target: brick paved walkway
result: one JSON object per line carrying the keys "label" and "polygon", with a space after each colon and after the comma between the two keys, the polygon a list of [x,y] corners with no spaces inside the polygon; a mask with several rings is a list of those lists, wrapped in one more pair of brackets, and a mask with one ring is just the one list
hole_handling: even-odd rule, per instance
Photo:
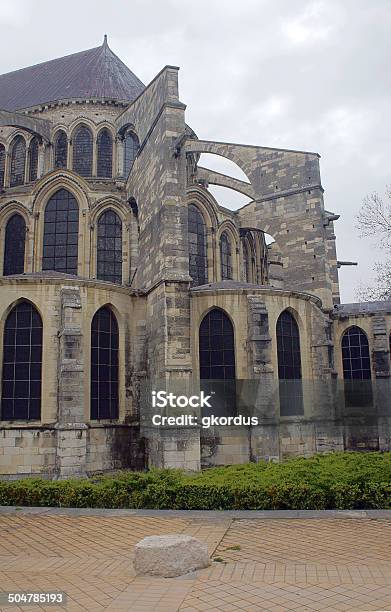
{"label": "brick paved walkway", "polygon": [[[48,610],[87,611],[150,611],[173,612],[263,610],[270,612],[303,611],[362,611],[391,610],[391,517],[335,518],[253,518],[235,519],[227,513],[194,517],[191,513],[170,517],[164,513],[145,516],[136,513],[84,515],[79,513],[45,511],[36,513],[12,512],[0,513],[0,591],[66,591],[68,598],[67,607],[24,606],[0,607],[3,612]],[[148,535],[174,532],[194,535],[208,544],[212,558],[216,559],[209,568],[181,578],[171,579],[135,577],[132,565],[133,544]]]}

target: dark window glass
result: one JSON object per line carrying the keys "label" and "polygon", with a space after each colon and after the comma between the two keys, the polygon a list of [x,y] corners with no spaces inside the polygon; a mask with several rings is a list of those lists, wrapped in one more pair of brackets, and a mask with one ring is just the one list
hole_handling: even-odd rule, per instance
{"label": "dark window glass", "polygon": [[366,406],[372,403],[371,365],[370,360],[369,346],[367,337],[363,330],[357,326],[351,326],[344,334],[342,338],[342,354],[344,381],[345,401],[347,406]]}
{"label": "dark window glass", "polygon": [[233,278],[232,262],[231,243],[225,231],[220,237],[220,244],[221,266],[221,274],[222,280],[228,280]]}
{"label": "dark window glass", "polygon": [[235,378],[235,364],[234,333],[232,323],[226,314],[221,309],[213,309],[205,316],[200,325],[199,338],[200,365],[201,375],[201,379],[223,379],[227,380]]}
{"label": "dark window glass", "polygon": [[42,321],[40,316],[33,306],[27,302],[21,302],[12,309],[6,320],[4,330],[3,353],[2,392],[2,420],[9,420],[20,419],[27,420],[40,418],[41,402],[42,339]]}
{"label": "dark window glass", "polygon": [[203,414],[208,416],[212,414],[221,416],[234,415],[236,411],[236,385],[234,335],[232,323],[226,314],[221,309],[212,309],[204,318],[201,323],[199,333],[199,355],[201,387],[207,395],[212,394],[213,400],[212,408],[203,409]]}
{"label": "dark window glass", "polygon": [[107,210],[100,216],[98,222],[97,243],[97,277],[98,279],[120,284],[122,283],[122,225],[121,220],[117,214],[111,210]]}
{"label": "dark window glass", "polygon": [[119,335],[117,322],[115,316],[109,308],[103,307],[97,311],[93,318],[91,326],[91,419],[117,419],[119,414],[119,406],[118,391],[119,387],[118,368]]}
{"label": "dark window glass", "polygon": [[73,140],[73,170],[82,176],[88,177],[92,175],[93,144],[92,135],[90,129],[85,126],[80,126],[76,131]]}
{"label": "dark window glass", "polygon": [[5,148],[4,146],[0,144],[0,191],[4,185],[5,169],[5,158],[6,160]]}
{"label": "dark window glass", "polygon": [[68,143],[66,134],[63,130],[59,130],[61,131],[57,132],[55,143],[55,157],[54,164],[55,168],[67,168]]}
{"label": "dark window glass", "polygon": [[24,271],[25,246],[26,228],[25,222],[22,216],[18,214],[14,214],[8,221],[6,226],[5,235],[4,260],[4,268],[3,275],[22,274]]}
{"label": "dark window glass", "polygon": [[99,132],[97,143],[97,174],[99,177],[110,178],[112,177],[112,138],[110,133],[108,129],[104,129]]}
{"label": "dark window glass", "polygon": [[278,368],[280,403],[280,414],[283,416],[303,414],[302,385],[300,339],[298,326],[296,321],[289,311],[284,311],[278,318],[276,329],[277,343]]}
{"label": "dark window glass", "polygon": [[190,203],[188,210],[188,229],[189,251],[189,273],[193,280],[192,285],[197,286],[207,283],[207,246],[206,229],[204,219],[201,213],[197,207],[191,204]]}
{"label": "dark window glass", "polygon": [[131,169],[137,153],[139,147],[139,143],[136,135],[128,131],[124,139],[124,176],[127,177]]}
{"label": "dark window glass", "polygon": [[44,225],[44,236],[42,270],[54,270],[65,273],[77,275],[78,251],[78,214],[79,214],[77,201],[71,193],[64,189],[61,189],[52,196],[47,205],[45,210]]}
{"label": "dark window glass", "polygon": [[11,149],[11,156],[10,179],[10,183],[11,187],[24,184],[25,174],[26,146],[24,138],[21,136],[17,136],[13,142]]}
{"label": "dark window glass", "polygon": [[38,140],[35,136],[30,143],[29,154],[29,181],[31,182],[37,180],[38,164],[38,159],[39,147]]}

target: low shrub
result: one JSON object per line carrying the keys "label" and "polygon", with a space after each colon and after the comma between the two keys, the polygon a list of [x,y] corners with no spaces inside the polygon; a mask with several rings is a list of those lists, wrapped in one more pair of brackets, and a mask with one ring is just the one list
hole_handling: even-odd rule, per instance
{"label": "low shrub", "polygon": [[308,458],[296,458],[277,464],[263,463],[211,468],[195,474],[187,474],[179,470],[153,470],[146,472],[121,471],[111,476],[96,476],[92,478],[52,481],[36,478],[13,481],[0,481],[0,505],[11,506],[48,506],[71,507],[176,509],[197,510],[230,510],[235,509],[262,510],[289,509],[346,509],[391,508],[391,453],[336,453]]}

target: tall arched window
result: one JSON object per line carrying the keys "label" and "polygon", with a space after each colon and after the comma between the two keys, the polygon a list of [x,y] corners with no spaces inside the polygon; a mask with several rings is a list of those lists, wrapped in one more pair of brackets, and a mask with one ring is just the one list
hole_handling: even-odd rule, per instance
{"label": "tall arched window", "polygon": [[199,210],[195,205],[190,204],[188,208],[188,230],[189,252],[189,274],[193,280],[192,285],[195,286],[206,284],[208,279],[207,268],[207,245],[206,228],[203,216]]}
{"label": "tall arched window", "polygon": [[24,419],[22,420],[40,419],[41,403],[42,338],[42,319],[32,304],[24,301],[13,307],[6,320],[4,330],[3,354],[2,389],[2,399],[1,404],[3,420]]}
{"label": "tall arched window", "polygon": [[24,270],[25,248],[26,226],[24,219],[21,215],[16,213],[10,217],[7,223],[5,232],[4,255],[4,260],[3,275],[23,274]]}
{"label": "tall arched window", "polygon": [[91,419],[117,419],[119,415],[119,397],[118,393],[119,385],[119,372],[118,368],[119,339],[118,325],[114,313],[107,307],[102,307],[94,315],[91,326]]}
{"label": "tall arched window", "polygon": [[38,138],[34,137],[30,142],[29,153],[29,181],[31,182],[37,180],[38,168],[38,161],[39,147]]}
{"label": "tall arched window", "polygon": [[82,125],[76,129],[73,139],[73,170],[82,176],[88,177],[92,175],[93,145],[92,133],[88,127]]}
{"label": "tall arched window", "polygon": [[124,139],[124,176],[127,177],[134,162],[139,146],[139,142],[137,136],[131,132],[127,132]]}
{"label": "tall arched window", "polygon": [[112,177],[112,160],[113,146],[112,137],[109,130],[107,128],[103,128],[99,133],[97,140],[97,177],[110,178]]}
{"label": "tall arched window", "polygon": [[[206,416],[209,413],[222,416],[235,414],[236,408],[236,384],[234,334],[233,326],[229,318],[221,309],[213,308],[204,318],[201,323],[199,333],[199,352],[200,374],[203,389],[206,394],[213,394],[213,407],[203,412]],[[213,381],[209,383],[205,381]]]}
{"label": "tall arched window", "polygon": [[98,220],[97,243],[97,277],[98,279],[120,284],[122,283],[122,222],[118,215],[112,210],[107,210],[101,214]]}
{"label": "tall arched window", "polygon": [[235,362],[234,333],[233,326],[228,316],[220,309],[214,308],[205,316],[200,325],[199,340],[200,378],[204,380],[231,380],[235,379]]}
{"label": "tall arched window", "polygon": [[55,142],[54,164],[55,168],[67,168],[68,148],[68,142],[66,133],[63,130],[59,130],[56,135]]}
{"label": "tall arched window", "polygon": [[243,268],[245,281],[249,283],[253,281],[253,252],[251,244],[248,238],[249,237],[245,237],[242,242],[243,250]]}
{"label": "tall arched window", "polygon": [[280,412],[281,416],[297,415],[303,414],[302,383],[300,340],[299,330],[296,320],[290,312],[286,310],[281,313],[278,319],[276,328],[278,367],[280,404]]}
{"label": "tall arched window", "polygon": [[25,139],[20,135],[15,138],[11,147],[10,179],[10,186],[16,186],[24,184],[25,178],[26,147]]}
{"label": "tall arched window", "polygon": [[44,220],[44,233],[42,267],[43,270],[54,270],[65,273],[77,275],[78,255],[78,239],[79,211],[77,202],[74,196],[68,191],[64,189],[60,189],[51,197],[46,206]]}
{"label": "tall arched window", "polygon": [[351,406],[366,406],[372,403],[371,367],[368,338],[362,329],[357,326],[352,326],[343,334],[342,341],[342,354],[345,396],[346,405]]}
{"label": "tall arched window", "polygon": [[5,149],[4,145],[0,144],[0,190],[2,189],[4,185],[5,171],[5,160],[6,158]]}
{"label": "tall arched window", "polygon": [[232,259],[231,242],[226,232],[223,232],[220,239],[220,247],[221,269],[221,276],[222,280],[228,280],[233,278]]}

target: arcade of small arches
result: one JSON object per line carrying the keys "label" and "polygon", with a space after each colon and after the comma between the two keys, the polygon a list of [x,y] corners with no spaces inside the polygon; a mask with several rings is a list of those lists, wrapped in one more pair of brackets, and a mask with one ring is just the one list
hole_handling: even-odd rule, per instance
{"label": "arcade of small arches", "polygon": [[193,201],[190,196],[188,208],[189,273],[192,279],[192,286],[198,286],[213,282],[232,280],[238,280],[265,286],[268,282],[267,257],[267,248],[263,231],[250,228],[243,228],[239,230],[233,222],[226,220],[219,224],[205,202]]}
{"label": "arcade of small arches", "polygon": [[[7,421],[22,420],[41,420],[42,366],[45,362],[43,342],[43,319],[32,302],[23,298],[8,307],[5,314],[1,344],[2,353],[1,420]],[[116,315],[108,303],[99,308],[93,315],[89,325],[90,333],[89,343],[90,399],[89,417],[91,421],[104,419],[119,420],[119,401],[121,380],[124,370],[121,366],[122,354],[120,350],[120,331]],[[231,319],[223,309],[214,307],[203,316],[198,329],[199,359],[199,370],[197,374],[202,381],[220,381],[235,382],[236,376],[235,331]],[[285,309],[278,316],[275,333],[278,367],[280,416],[294,416],[304,414],[303,402],[300,333],[296,315],[289,309]],[[359,326],[352,326],[344,331],[341,340],[346,405],[357,405],[357,395],[364,406],[372,403],[372,390],[370,385],[355,387],[353,383],[371,381],[371,363],[368,340],[364,331]]]}
{"label": "arcade of small arches", "polygon": [[86,178],[112,179],[113,177],[126,179],[137,155],[139,143],[136,133],[129,127],[116,134],[110,125],[100,127],[88,122],[80,122],[72,128],[58,127],[54,133],[49,158],[48,167],[45,168],[45,146],[42,137],[18,130],[6,142],[0,140],[0,188],[15,187],[36,181],[45,173],[55,169],[68,169]]}
{"label": "arcade of small arches", "polygon": [[[75,192],[61,185],[49,198],[42,202],[41,213],[31,214],[25,207],[13,201],[3,208],[0,218],[2,269],[3,276],[18,275],[26,272],[45,271],[52,271],[88,277],[117,284],[128,284],[132,271],[129,267],[129,253],[131,248],[137,249],[137,230],[130,205],[125,206],[114,198],[107,198],[86,215],[82,210],[80,199]],[[85,249],[89,245],[91,250],[89,257],[85,258]],[[90,232],[90,240],[85,239],[85,231]],[[90,262],[87,267],[86,260]]]}

